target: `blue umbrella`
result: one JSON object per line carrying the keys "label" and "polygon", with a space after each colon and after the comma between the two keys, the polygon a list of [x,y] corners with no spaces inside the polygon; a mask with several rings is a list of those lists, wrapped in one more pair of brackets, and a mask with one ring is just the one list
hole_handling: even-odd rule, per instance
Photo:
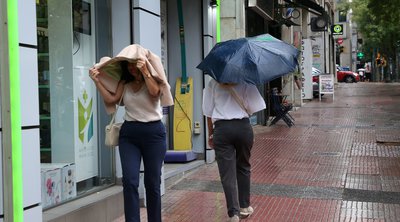
{"label": "blue umbrella", "polygon": [[297,59],[299,51],[293,46],[280,40],[275,38],[268,34],[253,37],[236,39],[218,43],[215,45],[206,57],[197,67],[220,83],[239,83],[262,84],[270,81],[274,79],[292,72],[296,69],[298,63]]}

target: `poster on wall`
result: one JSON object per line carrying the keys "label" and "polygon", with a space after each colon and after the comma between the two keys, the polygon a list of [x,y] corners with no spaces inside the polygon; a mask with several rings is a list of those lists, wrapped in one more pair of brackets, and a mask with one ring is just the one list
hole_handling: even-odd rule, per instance
{"label": "poster on wall", "polygon": [[313,98],[312,91],[312,53],[311,40],[309,39],[303,39],[302,42],[302,47],[301,56],[302,54],[301,62],[301,66],[302,86],[302,95],[301,93],[302,100],[307,99],[311,99]]}
{"label": "poster on wall", "polygon": [[76,175],[77,182],[94,177],[98,175],[98,155],[97,122],[95,121],[97,118],[97,112],[96,89],[87,73],[90,67],[80,66],[82,67],[74,67],[74,97],[76,102],[74,104],[74,114],[75,128],[74,132],[75,144],[75,162],[77,170]]}
{"label": "poster on wall", "polygon": [[314,36],[313,40],[312,41],[312,55],[313,57],[312,66],[323,72],[324,72],[325,69],[324,64],[325,55],[324,57],[324,47],[323,36],[321,35],[317,36]]}

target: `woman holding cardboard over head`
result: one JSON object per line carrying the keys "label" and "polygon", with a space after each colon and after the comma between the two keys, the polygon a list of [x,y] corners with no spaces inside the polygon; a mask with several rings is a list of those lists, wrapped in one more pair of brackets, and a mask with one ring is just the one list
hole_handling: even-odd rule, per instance
{"label": "woman holding cardboard over head", "polygon": [[123,194],[124,198],[125,218],[127,222],[140,221],[140,208],[138,191],[141,159],[143,157],[144,169],[144,184],[146,191],[148,222],[161,222],[161,197],[160,193],[161,175],[161,170],[166,151],[166,130],[162,120],[162,106],[173,106],[173,101],[169,86],[162,66],[158,56],[138,45],[130,45],[124,49],[114,58],[104,58],[88,71],[104,101],[108,113],[115,112],[115,105],[121,100],[125,108],[124,122],[121,128],[119,138],[119,150],[122,168]]}

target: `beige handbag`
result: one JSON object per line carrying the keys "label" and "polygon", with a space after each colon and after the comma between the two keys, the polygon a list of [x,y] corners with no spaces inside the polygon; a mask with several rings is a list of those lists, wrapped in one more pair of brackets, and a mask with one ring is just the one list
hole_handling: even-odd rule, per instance
{"label": "beige handbag", "polygon": [[122,122],[116,123],[115,122],[115,116],[121,104],[122,99],[125,93],[125,88],[124,86],[124,91],[120,99],[116,110],[113,114],[112,118],[110,122],[105,128],[105,145],[111,147],[111,148],[117,146],[118,146],[119,136],[120,129],[122,125]]}

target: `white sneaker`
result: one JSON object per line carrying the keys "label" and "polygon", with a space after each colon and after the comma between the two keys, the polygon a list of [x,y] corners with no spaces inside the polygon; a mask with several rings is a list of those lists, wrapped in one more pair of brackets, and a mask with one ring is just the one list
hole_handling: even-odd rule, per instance
{"label": "white sneaker", "polygon": [[240,218],[243,218],[241,219],[249,217],[254,211],[254,209],[250,206],[246,208],[240,208]]}
{"label": "white sneaker", "polygon": [[239,222],[240,220],[239,216],[235,215],[234,216],[229,218],[228,221],[229,222]]}

